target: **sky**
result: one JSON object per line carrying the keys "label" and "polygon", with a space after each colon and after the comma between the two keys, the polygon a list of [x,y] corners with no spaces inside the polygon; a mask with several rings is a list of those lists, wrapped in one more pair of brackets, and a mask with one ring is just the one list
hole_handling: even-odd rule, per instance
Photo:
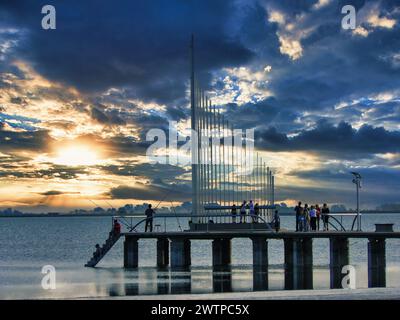
{"label": "sky", "polygon": [[[191,199],[191,179],[190,168],[164,164],[151,164],[145,154],[149,144],[145,134],[152,128],[167,129],[169,121],[176,121],[181,128],[190,125],[189,86],[189,45],[191,34],[195,36],[196,68],[198,80],[212,100],[237,128],[253,128],[255,132],[255,147],[276,174],[276,201],[292,205],[299,200],[311,203],[343,204],[355,208],[355,194],[349,171],[359,171],[363,177],[361,200],[362,208],[374,208],[382,204],[400,202],[400,5],[399,1],[354,1],[316,0],[302,1],[232,0],[107,1],[99,0],[44,1],[0,0],[0,208],[10,207],[30,212],[67,211],[78,208],[118,206],[128,203],[158,202],[170,191],[168,204],[178,205]],[[42,7],[51,3],[56,9],[56,30],[45,30],[41,27]],[[342,29],[342,7],[349,4],[356,8],[356,29]]]}

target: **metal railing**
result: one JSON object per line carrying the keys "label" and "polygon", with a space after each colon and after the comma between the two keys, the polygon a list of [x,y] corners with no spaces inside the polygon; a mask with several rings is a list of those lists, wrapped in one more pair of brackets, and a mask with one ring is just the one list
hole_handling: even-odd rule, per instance
{"label": "metal railing", "polygon": [[[192,223],[202,224],[207,226],[207,231],[210,224],[215,224],[230,223],[228,224],[243,223],[250,224],[253,226],[256,224],[264,224],[269,229],[271,229],[270,225],[263,217],[252,214],[223,214],[219,213],[209,214],[176,213],[156,213],[150,218],[142,214],[140,215],[120,215],[112,217],[112,225],[113,225],[115,218],[126,227],[129,232],[137,232],[138,227],[145,224],[147,220],[153,219],[153,228],[157,226],[158,227],[164,226],[162,233],[163,232],[167,232],[167,219],[177,219],[177,223],[180,230],[183,232],[179,218],[189,218],[188,223],[188,227]],[[163,222],[156,225],[154,222],[157,219]],[[200,220],[203,218],[208,218],[205,220]],[[139,218],[143,218],[138,221],[136,220]]]}
{"label": "metal railing", "polygon": [[[342,231],[346,231],[346,230],[343,224],[343,217],[354,217],[351,227],[351,231],[354,231],[354,227],[357,220],[357,219],[361,219],[359,221],[360,230],[358,231],[361,231],[361,220],[362,214],[354,213],[330,213],[326,215],[328,216],[334,220],[339,226]],[[336,230],[340,230],[335,225],[330,222],[329,221],[329,226],[330,224]],[[336,217],[340,217],[340,220],[336,218]]]}

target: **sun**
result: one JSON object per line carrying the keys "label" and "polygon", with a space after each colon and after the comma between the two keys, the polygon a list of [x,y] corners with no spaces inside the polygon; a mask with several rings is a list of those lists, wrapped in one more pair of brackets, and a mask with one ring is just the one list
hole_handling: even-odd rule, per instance
{"label": "sun", "polygon": [[98,152],[89,146],[87,145],[71,145],[59,149],[56,156],[53,160],[53,163],[61,165],[72,166],[85,166],[96,165],[101,163]]}

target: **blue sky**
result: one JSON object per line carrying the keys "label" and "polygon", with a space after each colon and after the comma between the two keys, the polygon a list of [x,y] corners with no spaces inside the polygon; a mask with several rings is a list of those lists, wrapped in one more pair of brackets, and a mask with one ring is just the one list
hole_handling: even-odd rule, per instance
{"label": "blue sky", "polygon": [[[199,80],[213,100],[237,127],[256,129],[256,147],[276,171],[278,200],[290,203],[297,201],[341,203],[354,207],[353,187],[348,171],[357,170],[364,176],[363,205],[369,207],[400,201],[400,39],[399,35],[400,5],[398,1],[284,1],[243,0],[229,1],[88,1],[14,1],[0,0],[0,179],[2,194],[0,207],[10,206],[29,209],[57,208],[92,205],[85,200],[114,201],[116,205],[128,202],[156,201],[168,189],[176,190],[174,201],[178,203],[189,199],[190,173],[184,168],[147,164],[144,155],[147,145],[143,139],[149,128],[166,128],[170,119],[185,124],[190,114],[188,105],[189,45],[190,34],[194,33],[196,41],[196,67]],[[96,153],[97,161],[70,164],[57,161],[66,145],[70,156],[74,146],[90,146]],[[44,4],[53,4],[57,11],[57,30],[41,29],[41,9]],[[353,4],[357,13],[357,27],[354,31],[341,29],[341,8],[347,4]]]}

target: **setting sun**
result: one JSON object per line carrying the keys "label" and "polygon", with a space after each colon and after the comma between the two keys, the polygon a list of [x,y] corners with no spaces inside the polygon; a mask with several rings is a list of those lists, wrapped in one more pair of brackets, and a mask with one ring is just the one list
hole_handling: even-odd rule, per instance
{"label": "setting sun", "polygon": [[86,145],[77,145],[73,146],[62,148],[58,151],[56,158],[52,160],[56,164],[70,166],[93,165],[99,164],[101,161],[97,152],[90,147]]}

